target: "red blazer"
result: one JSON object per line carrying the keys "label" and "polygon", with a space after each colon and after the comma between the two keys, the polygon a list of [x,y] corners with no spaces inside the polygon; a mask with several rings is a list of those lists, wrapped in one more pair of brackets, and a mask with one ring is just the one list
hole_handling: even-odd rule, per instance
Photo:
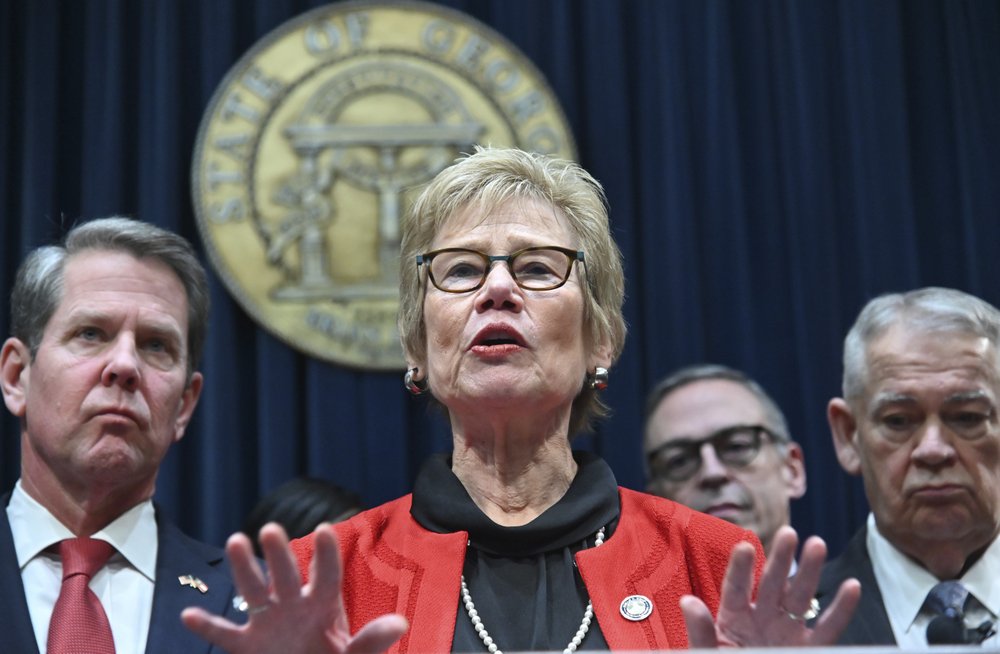
{"label": "red blazer", "polygon": [[[575,556],[601,631],[611,650],[638,650],[687,648],[687,635],[679,600],[685,594],[698,595],[715,615],[719,607],[722,581],[733,545],[743,540],[752,542],[758,551],[754,586],[760,577],[765,554],[753,533],[662,498],[620,488],[621,516],[614,533],[601,547],[584,550]],[[408,618],[410,629],[389,652],[433,653],[451,651],[459,601],[460,583],[468,537],[466,532],[439,534],[425,530],[410,516],[411,498],[409,494],[336,525],[344,571],[343,596],[352,632],[378,616],[396,612]],[[654,609],[649,618],[634,623],[619,614],[622,600],[631,595],[643,595],[652,601]],[[313,551],[312,535],[292,542],[302,577],[306,580]]]}

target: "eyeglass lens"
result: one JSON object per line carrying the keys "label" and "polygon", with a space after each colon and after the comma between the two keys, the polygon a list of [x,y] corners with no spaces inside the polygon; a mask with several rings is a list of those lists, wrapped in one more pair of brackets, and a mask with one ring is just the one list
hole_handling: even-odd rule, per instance
{"label": "eyeglass lens", "polygon": [[672,481],[685,481],[695,474],[702,464],[702,446],[707,443],[711,444],[719,461],[724,465],[739,468],[747,465],[755,458],[761,447],[762,435],[767,430],[760,426],[736,426],[721,430],[701,439],[672,441],[651,452],[649,456],[650,469],[654,478],[662,478]]}
{"label": "eyeglass lens", "polygon": [[430,254],[430,277],[435,286],[444,291],[455,292],[471,291],[481,286],[495,261],[507,261],[512,277],[520,287],[530,290],[549,290],[562,285],[567,279],[575,257],[568,251],[552,248],[539,247],[522,250],[510,255],[487,255],[477,251],[461,249],[451,249],[441,250]]}

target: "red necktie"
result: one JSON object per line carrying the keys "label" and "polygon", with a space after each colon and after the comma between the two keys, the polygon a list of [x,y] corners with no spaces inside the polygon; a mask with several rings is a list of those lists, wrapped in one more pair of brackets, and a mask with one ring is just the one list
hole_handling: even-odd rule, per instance
{"label": "red necktie", "polygon": [[49,654],[114,654],[115,647],[108,619],[99,599],[88,586],[90,580],[95,573],[103,567],[115,548],[105,541],[82,537],[60,541],[59,546],[63,567],[63,579],[60,593],[53,610],[49,628],[47,646]]}

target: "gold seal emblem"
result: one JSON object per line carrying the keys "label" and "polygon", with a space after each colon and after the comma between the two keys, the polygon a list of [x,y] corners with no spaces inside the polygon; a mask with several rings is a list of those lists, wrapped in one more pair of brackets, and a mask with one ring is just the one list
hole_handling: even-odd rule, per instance
{"label": "gold seal emblem", "polygon": [[254,319],[285,342],[319,359],[363,368],[396,369],[405,366],[396,327],[400,215],[413,191],[477,143],[512,146],[574,159],[574,142],[561,108],[538,70],[502,36],[468,16],[426,2],[342,2],[312,10],[283,24],[255,44],[226,75],[202,118],[193,159],[193,200],[199,229],[212,263],[229,290]]}

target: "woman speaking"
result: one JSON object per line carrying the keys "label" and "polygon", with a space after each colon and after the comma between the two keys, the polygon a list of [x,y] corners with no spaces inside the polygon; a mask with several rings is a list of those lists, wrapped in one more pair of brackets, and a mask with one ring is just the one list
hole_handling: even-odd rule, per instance
{"label": "woman speaking", "polygon": [[728,645],[831,644],[853,611],[860,590],[850,581],[811,629],[805,624],[826,548],[818,538],[806,541],[796,577],[786,579],[798,541],[791,528],[779,534],[766,569],[758,540],[749,532],[669,501],[619,487],[610,469],[599,457],[571,450],[571,438],[605,412],[598,393],[609,384],[609,370],[622,350],[626,330],[622,314],[624,283],[620,252],[611,236],[601,184],[576,164],[511,149],[481,149],[441,172],[418,197],[402,223],[399,327],[408,364],[404,385],[412,394],[427,394],[446,411],[454,439],[452,453],[431,458],[420,472],[411,494],[290,543],[277,525],[266,526],[259,536],[269,568],[266,576],[257,564],[248,538],[237,533],[226,546],[250,619],[240,626],[193,608],[182,615],[189,628],[231,652],[487,652],[545,650],[641,650]]}

